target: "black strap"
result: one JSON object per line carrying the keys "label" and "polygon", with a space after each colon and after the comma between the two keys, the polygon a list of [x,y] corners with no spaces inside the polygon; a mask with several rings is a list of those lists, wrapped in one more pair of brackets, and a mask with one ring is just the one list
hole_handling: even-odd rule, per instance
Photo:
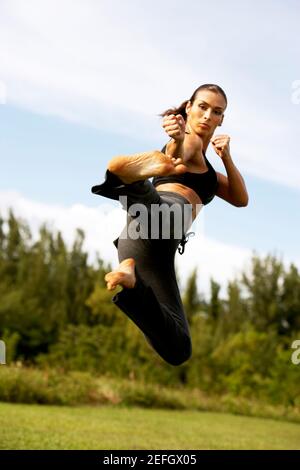
{"label": "black strap", "polygon": [[189,239],[190,236],[194,236],[195,234],[195,232],[188,232],[187,234],[183,236],[179,244],[178,249],[179,254],[183,254],[185,249],[185,245]]}

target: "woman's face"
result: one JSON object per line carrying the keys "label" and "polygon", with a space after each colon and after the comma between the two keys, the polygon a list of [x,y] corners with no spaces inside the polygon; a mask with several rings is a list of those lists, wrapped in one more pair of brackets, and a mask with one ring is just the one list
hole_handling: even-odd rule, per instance
{"label": "woman's face", "polygon": [[187,129],[203,137],[211,137],[213,134],[217,126],[221,125],[224,117],[224,113],[226,106],[226,102],[224,98],[221,94],[205,89],[198,92],[192,105],[189,101],[186,107],[187,119]]}

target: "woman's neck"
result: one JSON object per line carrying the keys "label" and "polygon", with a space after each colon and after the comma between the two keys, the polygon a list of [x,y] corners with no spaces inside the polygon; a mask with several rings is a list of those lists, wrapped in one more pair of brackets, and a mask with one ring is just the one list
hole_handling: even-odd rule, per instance
{"label": "woman's neck", "polygon": [[212,136],[204,136],[206,137],[201,137],[203,142],[203,152],[206,153],[206,151],[210,142],[210,140]]}

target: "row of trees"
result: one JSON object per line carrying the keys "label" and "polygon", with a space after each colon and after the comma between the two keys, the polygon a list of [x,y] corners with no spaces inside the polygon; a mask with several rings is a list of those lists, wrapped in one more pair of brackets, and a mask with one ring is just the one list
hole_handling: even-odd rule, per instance
{"label": "row of trees", "polygon": [[210,298],[206,300],[197,290],[197,270],[191,272],[183,293],[183,302],[190,323],[194,349],[192,359],[176,369],[162,362],[150,348],[139,331],[111,301],[112,294],[105,289],[104,274],[112,268],[98,256],[95,265],[89,265],[87,253],[83,251],[84,233],[78,228],[72,248],[68,249],[60,232],[52,233],[45,225],[40,228],[38,241],[34,241],[27,223],[20,220],[10,211],[7,221],[0,217],[0,338],[6,342],[8,362],[20,360],[41,365],[49,365],[66,369],[92,370],[97,373],[143,378],[166,384],[197,386],[218,393],[228,392],[267,398],[277,401],[300,404],[300,368],[291,363],[291,345],[294,339],[300,339],[300,276],[296,266],[292,263],[287,270],[281,261],[270,255],[262,259],[253,253],[250,269],[228,284],[226,298],[220,298],[220,285],[211,279]]}

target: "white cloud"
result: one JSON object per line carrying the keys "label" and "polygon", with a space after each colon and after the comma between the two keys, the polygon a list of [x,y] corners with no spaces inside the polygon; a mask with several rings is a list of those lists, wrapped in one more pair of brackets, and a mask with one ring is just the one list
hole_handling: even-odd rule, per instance
{"label": "white cloud", "polygon": [[80,204],[76,204],[70,207],[59,205],[53,205],[41,203],[27,199],[17,192],[13,191],[2,191],[0,194],[0,208],[1,214],[7,216],[9,208],[13,209],[15,215],[22,218],[29,224],[34,239],[38,238],[39,230],[40,226],[46,222],[49,229],[56,231],[61,231],[64,239],[69,247],[72,245],[77,228],[83,229],[85,233],[85,241],[84,248],[89,254],[91,263],[95,259],[95,255],[97,251],[105,261],[117,262],[116,249],[112,244],[112,240],[117,237],[125,222],[126,213],[114,204],[102,204],[96,209],[87,207]]}
{"label": "white cloud", "polygon": [[[228,92],[230,104],[222,132],[232,135],[233,158],[242,172],[284,184],[298,189],[300,185],[300,164],[297,141],[300,113],[300,107],[291,103],[291,84],[296,79],[295,52],[299,43],[295,12],[291,6],[270,2],[236,2],[231,0],[230,5],[212,1],[208,6],[198,2],[158,1],[146,2],[109,0],[96,1],[62,0],[2,0],[0,7],[0,78],[7,86],[7,103],[21,106],[38,113],[53,115],[118,134],[126,134],[155,142],[163,135],[156,117],[158,112],[185,99],[200,82],[219,82]],[[278,27],[284,39],[277,38]]]}

